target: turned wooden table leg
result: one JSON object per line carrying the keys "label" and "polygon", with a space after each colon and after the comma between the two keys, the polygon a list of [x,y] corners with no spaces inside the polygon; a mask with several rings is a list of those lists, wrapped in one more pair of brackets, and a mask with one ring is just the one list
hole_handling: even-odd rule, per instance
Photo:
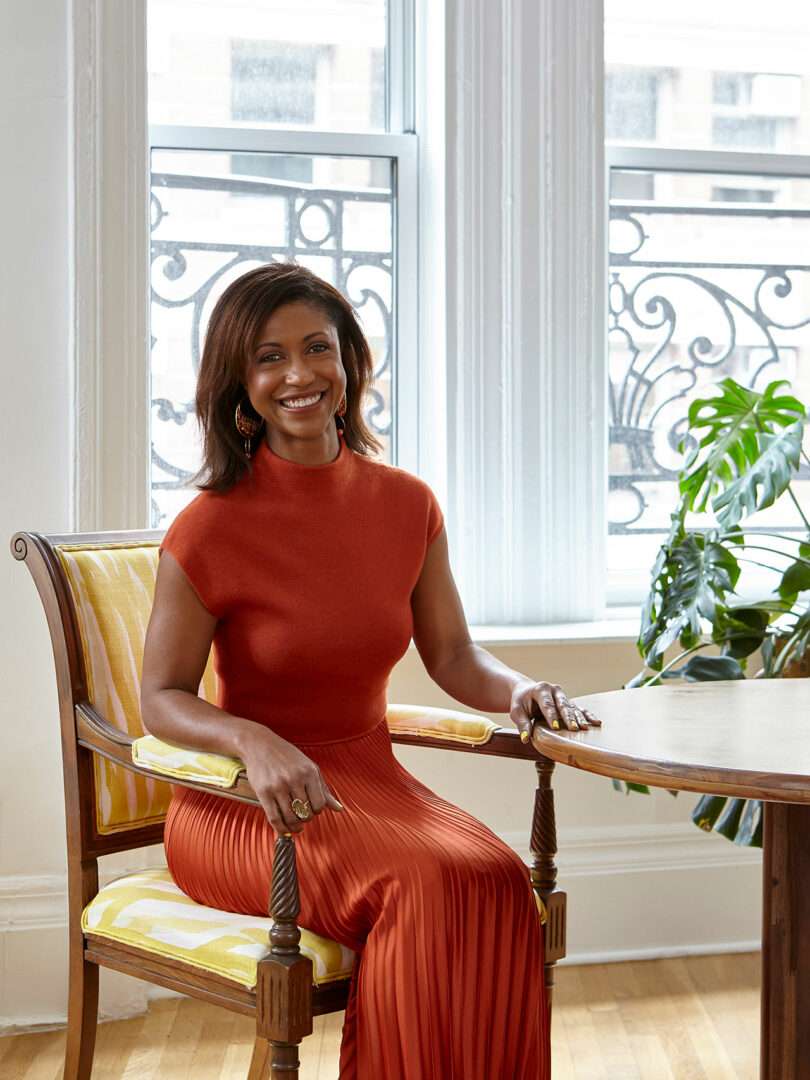
{"label": "turned wooden table leg", "polygon": [[761,1080],[803,1080],[810,1075],[810,806],[782,803],[765,803],[763,834],[763,920],[761,1038]]}

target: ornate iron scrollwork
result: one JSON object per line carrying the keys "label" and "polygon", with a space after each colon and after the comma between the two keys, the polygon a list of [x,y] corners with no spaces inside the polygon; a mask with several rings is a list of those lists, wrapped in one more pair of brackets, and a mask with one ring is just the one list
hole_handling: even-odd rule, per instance
{"label": "ornate iron scrollwork", "polygon": [[[800,351],[810,347],[810,266],[800,262],[765,262],[759,241],[776,217],[807,228],[810,211],[750,205],[622,203],[611,205],[609,304],[610,382],[610,534],[634,535],[666,532],[674,498],[666,500],[664,520],[655,520],[653,503],[661,485],[674,483],[680,457],[677,447],[684,433],[690,400],[727,375],[758,389],[781,374],[787,376]],[[685,255],[684,225],[687,220],[703,240]],[[742,246],[738,234],[731,248],[729,225],[736,218],[751,238]],[[709,246],[718,258],[700,258]],[[716,236],[705,239],[714,226]]]}

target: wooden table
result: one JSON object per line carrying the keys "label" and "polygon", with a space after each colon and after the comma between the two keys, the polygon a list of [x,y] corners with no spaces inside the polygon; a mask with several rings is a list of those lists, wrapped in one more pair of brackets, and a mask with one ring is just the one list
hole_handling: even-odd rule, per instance
{"label": "wooden table", "polygon": [[557,732],[535,725],[533,741],[538,752],[555,761],[601,775],[667,788],[764,800],[761,1051],[760,1080],[805,1080],[810,1077],[810,679],[751,680],[664,685],[656,687],[608,692],[575,698],[603,721],[602,727],[582,732]]}

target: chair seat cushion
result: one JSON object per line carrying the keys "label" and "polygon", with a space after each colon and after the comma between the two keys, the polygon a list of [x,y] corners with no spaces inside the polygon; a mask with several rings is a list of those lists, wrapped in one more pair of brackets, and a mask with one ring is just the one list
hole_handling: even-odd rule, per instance
{"label": "chair seat cushion", "polygon": [[[105,885],[82,912],[83,932],[146,950],[153,954],[178,960],[224,977],[249,988],[254,988],[257,980],[257,962],[269,952],[270,918],[231,913],[198,904],[179,889],[167,869],[148,869],[116,879]],[[313,961],[313,983],[317,986],[351,976],[355,952],[335,942],[302,928],[299,950]]]}

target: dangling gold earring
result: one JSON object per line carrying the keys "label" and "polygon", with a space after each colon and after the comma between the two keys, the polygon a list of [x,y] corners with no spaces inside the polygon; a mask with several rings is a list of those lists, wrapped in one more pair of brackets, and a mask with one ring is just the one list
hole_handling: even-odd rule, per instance
{"label": "dangling gold earring", "polygon": [[344,433],[345,429],[345,424],[343,417],[347,410],[347,400],[344,392],[338,407],[335,419],[339,435]]}
{"label": "dangling gold earring", "polygon": [[254,418],[244,415],[241,408],[242,403],[241,400],[237,405],[235,412],[235,424],[238,431],[244,438],[244,446],[246,457],[251,458],[251,439],[257,435],[261,429],[264,422],[264,418]]}

